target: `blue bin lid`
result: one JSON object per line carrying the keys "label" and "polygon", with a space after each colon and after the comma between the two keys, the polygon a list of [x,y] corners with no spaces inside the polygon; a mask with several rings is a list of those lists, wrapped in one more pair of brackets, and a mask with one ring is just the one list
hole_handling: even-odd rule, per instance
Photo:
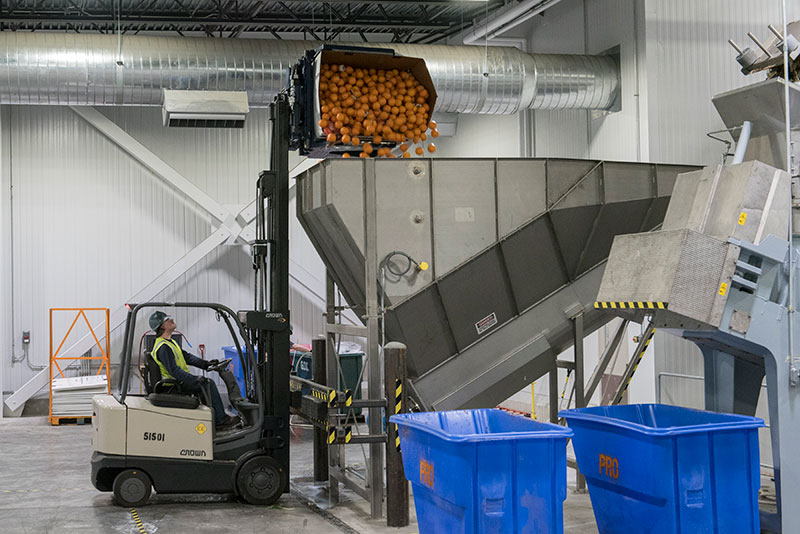
{"label": "blue bin lid", "polygon": [[757,428],[765,426],[763,420],[755,417],[740,415],[705,411],[663,404],[634,404],[630,405],[602,406],[560,411],[559,416],[565,418],[568,423],[575,421],[595,423],[631,430],[642,434],[654,436],[663,436],[723,430]]}
{"label": "blue bin lid", "polygon": [[517,415],[513,415],[498,409],[478,409],[438,412],[423,412],[391,415],[390,422],[427,433],[449,442],[473,442],[503,440],[517,440],[559,438],[570,438],[573,434],[572,430],[553,424],[540,422]]}

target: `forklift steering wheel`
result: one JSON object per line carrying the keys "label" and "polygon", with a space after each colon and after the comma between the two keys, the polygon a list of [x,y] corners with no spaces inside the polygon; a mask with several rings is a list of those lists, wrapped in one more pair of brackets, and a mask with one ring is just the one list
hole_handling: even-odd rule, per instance
{"label": "forklift steering wheel", "polygon": [[232,359],[228,358],[230,359],[221,360],[218,364],[214,365],[209,365],[207,369],[207,371],[217,371],[226,369],[228,366],[232,361]]}

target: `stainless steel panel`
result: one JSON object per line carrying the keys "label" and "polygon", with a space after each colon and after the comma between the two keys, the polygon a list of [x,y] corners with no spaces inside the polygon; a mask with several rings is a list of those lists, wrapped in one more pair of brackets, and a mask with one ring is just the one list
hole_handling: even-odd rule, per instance
{"label": "stainless steel panel", "polygon": [[673,230],[685,228],[692,228],[699,231],[705,214],[706,205],[698,202],[698,197],[708,198],[719,168],[714,166],[708,167],[678,176],[671,197],[676,200],[670,202],[662,227],[663,230]]}
{"label": "stainless steel panel", "polygon": [[[394,251],[403,251],[419,262],[425,261],[433,265],[431,224],[430,174],[428,161],[415,161],[398,165],[389,160],[376,160],[376,187],[377,203],[380,208],[380,214],[377,221],[378,261],[382,262],[386,255]],[[389,298],[407,296],[430,284],[435,274],[433,269],[400,278],[386,272],[386,293]],[[400,257],[392,260],[395,265],[395,271],[401,271],[407,266],[407,259]]]}
{"label": "stainless steel panel", "polygon": [[581,256],[591,235],[597,218],[601,210],[601,205],[557,210],[551,210],[550,215],[561,252],[569,277],[574,278],[577,272]]}
{"label": "stainless steel panel", "polygon": [[635,201],[604,204],[595,223],[591,237],[586,244],[577,267],[577,274],[582,273],[607,258],[615,236],[623,234],[629,234],[645,230],[643,225],[652,201],[649,199]]}
{"label": "stainless steel panel", "polygon": [[646,164],[604,162],[603,166],[605,202],[611,203],[652,198],[656,192],[654,169],[652,165]]}
{"label": "stainless steel panel", "polygon": [[477,253],[493,244],[497,239],[495,190],[494,177],[494,160],[432,160],[432,167],[434,251],[437,276],[442,276]]}
{"label": "stainless steel panel", "polygon": [[600,162],[588,160],[573,160],[549,159],[547,162],[547,196],[548,206],[551,206],[558,201],[589,172]]}
{"label": "stainless steel panel", "polygon": [[688,230],[675,230],[635,235],[620,235],[615,238],[606,266],[606,273],[597,296],[597,301],[634,302],[668,302]]}
{"label": "stainless steel panel", "polygon": [[546,165],[545,161],[525,160],[498,160],[496,169],[497,175],[497,199],[498,221],[500,238],[507,236],[514,230],[541,214],[546,210],[547,193],[546,188]]}
{"label": "stainless steel panel", "polygon": [[709,167],[697,172],[681,175],[676,182],[674,200],[670,205],[664,225],[665,229],[688,228],[725,240],[729,237],[757,243],[770,234],[785,238],[788,234],[789,198],[789,174],[759,162],[747,162],[736,165]]}
{"label": "stainless steel panel", "polygon": [[676,182],[678,175],[688,172],[693,172],[697,168],[692,166],[666,165],[656,164],[655,169],[657,185],[657,197],[668,197],[672,195],[672,192]]}
{"label": "stainless steel panel", "polygon": [[557,242],[548,217],[541,217],[502,242],[501,246],[516,301],[520,309],[526,309],[567,283],[569,279],[562,263]]}
{"label": "stainless steel panel", "polygon": [[458,351],[436,285],[432,285],[409,299],[399,306],[387,312],[386,330],[390,340],[402,339],[407,346],[407,356],[408,376],[415,379],[445,361]]}
{"label": "stainless steel panel", "polygon": [[[479,399],[481,408],[495,406],[507,397],[511,389],[519,390],[534,379],[535,375],[528,374],[529,368],[525,367],[511,373],[506,377],[492,374],[491,369],[500,361],[505,361],[516,353],[524,353],[529,366],[543,358],[542,367],[546,369],[553,363],[553,354],[559,354],[573,344],[571,322],[563,312],[577,303],[587,309],[584,316],[584,328],[587,335],[601,326],[610,319],[610,315],[591,309],[603,272],[603,266],[599,266],[571,284],[564,287],[502,328],[490,333],[454,357],[414,381],[415,387],[432,408],[439,410],[457,409],[467,406],[477,407],[471,399]],[[493,377],[496,381],[494,386],[473,379],[479,376]],[[536,341],[540,333],[544,333],[547,345]],[[513,380],[513,386],[507,382],[505,378]]]}
{"label": "stainless steel panel", "polygon": [[602,203],[604,198],[603,183],[603,169],[602,165],[596,165],[585,175],[580,178],[577,184],[564,195],[557,203],[552,206],[552,210],[564,209],[589,205],[597,205]]}
{"label": "stainless steel panel", "polygon": [[360,161],[352,161],[342,160],[335,163],[326,165],[325,169],[324,196],[326,204],[335,206],[338,214],[362,255],[364,254],[364,223],[363,219],[364,207],[363,176],[363,167]]}
{"label": "stainless steel panel", "polygon": [[[497,246],[475,257],[468,263],[439,281],[438,285],[442,300],[457,346],[461,350],[490,331],[497,328],[516,314],[516,306],[506,278],[502,256]],[[481,321],[486,321],[486,327],[478,326]],[[495,319],[489,319],[493,314]]]}

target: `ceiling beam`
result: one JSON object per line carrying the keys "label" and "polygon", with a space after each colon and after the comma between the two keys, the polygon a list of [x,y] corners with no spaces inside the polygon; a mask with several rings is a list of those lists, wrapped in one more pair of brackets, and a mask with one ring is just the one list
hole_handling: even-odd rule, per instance
{"label": "ceiling beam", "polygon": [[[351,29],[357,31],[405,29],[412,29],[418,31],[444,31],[451,30],[452,26],[448,24],[438,24],[374,21],[346,22],[313,22],[309,20],[301,21],[267,19],[263,20],[213,19],[199,19],[191,20],[164,17],[154,18],[127,16],[120,19],[120,25],[152,25],[175,26],[183,29],[196,26],[221,26],[227,28],[241,27],[245,29],[270,27],[274,29],[306,27],[317,29]],[[112,18],[103,19],[74,16],[62,17],[44,16],[40,17],[22,16],[18,17],[3,15],[0,19],[0,23],[13,24],[42,24],[55,25],[104,24],[116,26],[117,21]]]}

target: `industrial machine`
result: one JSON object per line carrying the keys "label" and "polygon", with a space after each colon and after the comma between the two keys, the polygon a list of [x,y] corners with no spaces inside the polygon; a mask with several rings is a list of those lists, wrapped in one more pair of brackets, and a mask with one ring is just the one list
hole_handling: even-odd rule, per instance
{"label": "industrial machine", "polygon": [[[260,174],[257,184],[256,240],[252,244],[255,279],[255,309],[235,312],[222,304],[149,302],[129,305],[118,386],[112,395],[94,397],[92,476],[93,485],[100,491],[113,491],[116,502],[124,506],[137,506],[146,503],[153,487],[159,493],[234,493],[251,504],[270,504],[288,490],[289,462],[289,378],[288,195],[289,105],[285,95],[280,95],[270,109],[272,126],[271,169]],[[232,431],[215,433],[212,411],[193,397],[152,391],[145,396],[130,394],[128,389],[137,320],[140,314],[170,307],[211,309],[226,326],[238,351],[245,380],[245,401],[236,405],[242,415],[243,426]]]}
{"label": "industrial machine", "polygon": [[[800,493],[800,459],[795,448],[800,439],[800,361],[796,344],[800,331],[794,312],[798,302],[800,217],[797,186],[800,151],[800,86],[780,78],[773,78],[714,97],[713,103],[729,130],[740,131],[734,164],[714,166],[679,176],[661,230],[656,232],[616,236],[614,241],[594,308],[641,322],[649,316],[653,326],[693,342],[700,348],[704,359],[706,410],[754,415],[765,377],[777,509],[761,508],[761,532],[796,532],[800,521],[797,497]],[[712,495],[705,491],[696,506],[714,506]]]}

